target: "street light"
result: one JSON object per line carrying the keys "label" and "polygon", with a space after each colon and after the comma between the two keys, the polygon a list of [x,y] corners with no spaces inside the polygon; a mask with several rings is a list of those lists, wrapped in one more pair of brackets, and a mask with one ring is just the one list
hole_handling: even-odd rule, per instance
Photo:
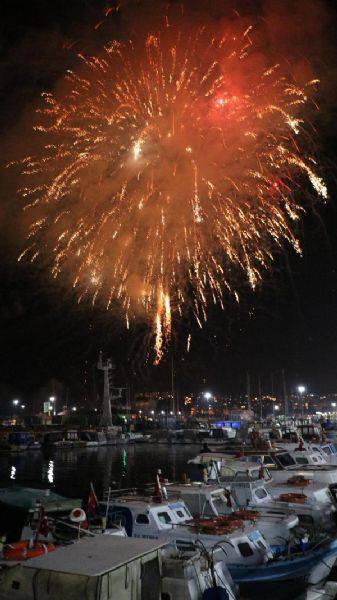
{"label": "street light", "polygon": [[331,405],[334,409],[336,406],[336,402],[331,402]]}
{"label": "street light", "polygon": [[204,397],[206,400],[210,400],[212,398],[212,394],[209,392],[204,392]]}
{"label": "street light", "polygon": [[75,406],[73,406],[72,409],[72,411],[76,412],[77,411],[77,407]]}
{"label": "street light", "polygon": [[303,419],[304,414],[303,397],[303,395],[306,390],[305,386],[303,385],[299,385],[297,388],[298,391],[300,395],[301,405],[301,415]]}
{"label": "street light", "polygon": [[13,401],[13,405],[16,406],[19,404],[19,400],[18,399],[14,399]]}
{"label": "street light", "polygon": [[276,410],[277,412],[280,408],[280,406],[278,405],[274,405],[275,412]]}
{"label": "street light", "polygon": [[53,404],[53,413],[55,417],[56,414],[56,397],[54,396],[50,396],[49,398],[49,402]]}
{"label": "street light", "polygon": [[21,404],[21,409],[25,409],[25,405],[23,404]]}

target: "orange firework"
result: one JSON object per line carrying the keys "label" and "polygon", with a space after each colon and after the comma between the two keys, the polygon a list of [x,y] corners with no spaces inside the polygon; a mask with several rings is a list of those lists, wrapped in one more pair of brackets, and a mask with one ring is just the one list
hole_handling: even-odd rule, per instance
{"label": "orange firework", "polygon": [[41,153],[22,160],[23,170],[29,181],[21,191],[27,198],[32,220],[27,243],[22,255],[34,260],[42,253],[51,256],[52,276],[69,275],[81,298],[90,294],[94,303],[99,296],[108,308],[117,301],[123,308],[127,320],[144,315],[152,323],[155,340],[156,362],[160,360],[171,333],[171,312],[181,316],[188,305],[201,327],[206,317],[207,304],[210,300],[223,306],[224,294],[231,293],[238,299],[235,283],[238,272],[242,271],[254,289],[264,271],[271,263],[274,249],[286,241],[300,252],[293,225],[304,209],[301,197],[301,185],[306,178],[314,193],[327,199],[326,186],[318,173],[309,135],[303,120],[303,108],[308,105],[317,80],[299,85],[277,65],[255,60],[250,27],[238,35],[239,24],[219,34],[204,27],[172,22],[167,17],[154,33],[141,34],[124,44],[114,41],[104,47],[100,56],[84,58],[78,70],[67,74],[61,93],[45,94],[40,123],[36,128],[40,137]]}

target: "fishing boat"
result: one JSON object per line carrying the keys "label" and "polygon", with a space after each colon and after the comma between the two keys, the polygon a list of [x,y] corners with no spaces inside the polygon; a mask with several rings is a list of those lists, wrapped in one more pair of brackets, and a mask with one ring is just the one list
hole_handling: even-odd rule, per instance
{"label": "fishing boat", "polygon": [[308,582],[318,583],[328,577],[337,555],[337,541],[323,536],[314,544],[294,546],[289,552],[275,557],[271,547],[263,536],[255,523],[241,519],[236,515],[211,519],[193,519],[185,503],[180,499],[159,500],[156,496],[152,498],[141,496],[129,495],[111,499],[108,508],[105,501],[98,503],[102,511],[108,514],[108,524],[117,520],[123,524],[129,536],[156,539],[165,539],[179,550],[195,549],[199,542],[218,559],[225,562],[235,582],[239,584],[241,591],[245,591],[248,584],[250,598],[260,594],[262,590],[282,590],[286,597],[295,585],[304,590]]}
{"label": "fishing boat", "polygon": [[41,442],[35,438],[35,436],[31,434],[29,434],[28,439],[28,450],[40,450],[42,447]]}
{"label": "fishing boat", "polygon": [[127,600],[156,600],[160,598],[170,600],[202,600],[204,590],[215,588],[227,593],[221,597],[231,600],[235,600],[235,590],[230,577],[224,577],[225,570],[217,565],[212,569],[199,551],[181,554],[165,548],[165,542],[146,539],[124,539],[105,536],[97,536],[90,539],[84,539],[55,551],[3,570],[0,582],[0,596],[2,600],[33,600],[37,598],[55,600],[61,598],[76,600],[106,600],[113,598]]}
{"label": "fishing boat", "polygon": [[42,504],[46,513],[57,512],[70,511],[81,504],[81,500],[67,498],[56,493],[49,489],[37,489],[28,487],[12,486],[13,487],[0,488],[0,503],[17,509],[29,512],[33,512],[36,510],[36,506]]}
{"label": "fishing boat", "polygon": [[[270,510],[259,511],[260,506],[250,505],[246,494],[244,499],[237,496],[233,489],[234,485],[225,489],[215,485],[197,484],[167,484],[166,488],[168,497],[175,496],[183,500],[193,516],[200,519],[229,516],[253,523],[263,535],[273,550],[279,552],[286,549],[291,536],[292,540],[303,537],[303,530],[297,533],[296,529],[299,524],[299,519],[295,512],[283,510],[281,504],[277,511],[272,505],[272,498],[268,495],[271,503]],[[256,492],[259,496],[263,488],[259,483]],[[241,483],[238,485],[241,492]]]}
{"label": "fishing boat", "polygon": [[192,473],[200,476],[202,466],[206,473],[206,481],[214,481],[230,489],[239,507],[248,504],[252,507],[273,507],[279,510],[283,507],[299,516],[301,524],[309,524],[314,525],[322,530],[332,531],[336,528],[337,486],[327,484],[315,480],[308,471],[284,471],[288,477],[274,481],[275,471],[269,471],[270,462],[267,455],[264,463],[245,462],[249,459],[245,457],[231,461],[224,460],[222,455],[215,453],[208,453],[191,460]]}
{"label": "fishing boat", "polygon": [[104,431],[98,430],[86,430],[79,432],[79,436],[80,442],[81,447],[94,447],[107,445],[107,437]]}
{"label": "fishing boat", "polygon": [[[200,472],[204,468],[208,470],[210,478],[216,478],[223,477],[226,471],[232,463],[238,460],[245,461],[250,464],[255,464],[258,468],[263,465],[265,472],[265,476],[275,481],[282,482],[293,476],[308,478],[328,486],[337,484],[337,467],[314,460],[314,455],[311,464],[299,464],[291,454],[287,451],[278,449],[260,450],[244,450],[237,454],[230,454],[219,451],[211,452],[202,452],[193,459],[189,460],[189,465],[195,465]],[[304,456],[304,461],[309,460],[308,456]],[[297,455],[301,457],[301,451]]]}
{"label": "fishing boat", "polygon": [[62,439],[58,440],[56,440],[53,444],[55,448],[60,449],[70,449],[78,447],[81,447],[81,443],[79,435],[79,432],[76,430],[67,430],[63,432]]}
{"label": "fishing boat", "polygon": [[23,431],[17,431],[8,433],[6,437],[0,441],[0,453],[20,453],[27,450],[31,441],[31,438],[27,432]]}

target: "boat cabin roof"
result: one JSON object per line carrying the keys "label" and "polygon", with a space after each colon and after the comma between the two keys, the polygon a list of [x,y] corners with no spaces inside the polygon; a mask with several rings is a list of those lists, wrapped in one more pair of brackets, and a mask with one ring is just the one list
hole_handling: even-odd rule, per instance
{"label": "boat cabin roof", "polygon": [[[230,455],[224,453],[214,452],[208,453],[202,453],[196,458],[199,458],[201,465],[204,461],[205,463],[209,462],[214,461],[214,462],[224,460],[228,468],[235,470],[244,470],[255,469],[260,466],[255,462],[249,462],[243,459],[245,457],[235,459]],[[195,462],[193,458],[191,462]]]}
{"label": "boat cabin roof", "polygon": [[[133,510],[141,510],[141,511],[153,509],[169,509],[172,507],[172,503],[180,503],[183,508],[185,508],[184,502],[178,498],[172,495],[172,496],[169,500],[163,499],[162,502],[157,502],[153,501],[151,496],[131,496],[123,496],[116,498],[110,499],[110,506],[124,505]],[[107,503],[103,502],[104,506]]]}
{"label": "boat cabin roof", "polygon": [[212,494],[216,495],[219,494],[223,494],[224,492],[223,488],[216,485],[208,485],[202,484],[198,485],[196,482],[191,484],[172,484],[166,486],[167,491],[171,496],[171,493],[176,495],[183,494],[199,495],[202,494]]}
{"label": "boat cabin roof", "polygon": [[158,550],[164,546],[166,542],[158,542],[158,540],[138,539],[131,539],[101,534],[94,537],[80,540],[75,543],[65,547],[59,548],[55,551],[27,561],[22,565],[26,568],[31,568],[41,570],[53,571],[90,577],[99,576],[113,570],[146,554]]}

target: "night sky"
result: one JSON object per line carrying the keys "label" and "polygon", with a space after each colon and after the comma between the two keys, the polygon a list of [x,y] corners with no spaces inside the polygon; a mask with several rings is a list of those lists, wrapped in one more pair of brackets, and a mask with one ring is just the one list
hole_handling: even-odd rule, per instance
{"label": "night sky", "polygon": [[[128,381],[134,390],[170,389],[171,352],[156,369],[148,358],[144,326],[139,324],[126,331],[124,324],[112,313],[85,303],[78,305],[75,296],[60,282],[52,281],[43,265],[30,265],[16,260],[25,235],[17,193],[18,178],[11,170],[3,168],[9,161],[23,155],[34,107],[42,91],[52,90],[74,59],[74,51],[97,44],[105,33],[94,29],[108,3],[90,0],[32,0],[27,2],[3,0],[1,4],[0,27],[1,52],[0,65],[0,118],[1,138],[0,163],[0,402],[4,412],[12,398],[19,397],[28,403],[39,395],[50,392],[52,378],[62,384],[61,395],[68,387],[70,397],[79,402],[84,398],[91,402],[93,391],[94,364],[101,349],[114,358],[117,367],[116,382],[122,386]],[[229,299],[224,311],[211,309],[207,323],[202,332],[192,321],[175,324],[173,348],[177,387],[180,393],[205,389],[224,394],[244,393],[246,370],[251,372],[252,392],[256,391],[257,376],[261,377],[264,392],[270,392],[274,380],[274,391],[281,391],[281,369],[285,370],[289,390],[304,382],[312,392],[337,392],[337,280],[336,145],[336,98],[337,50],[333,43],[337,22],[337,13],[334,1],[270,2],[235,2],[235,7],[248,13],[280,11],[280,19],[294,11],[297,17],[284,34],[283,44],[291,45],[298,36],[311,48],[311,57],[322,80],[321,112],[316,123],[320,130],[319,138],[330,198],[327,205],[317,204],[301,221],[299,233],[303,249],[302,259],[288,247],[276,257],[273,271],[267,273],[263,283],[254,294],[242,285],[242,300],[239,306]],[[111,19],[111,31],[116,33],[143,3],[122,1],[119,16]],[[205,1],[199,6],[217,16],[225,2]],[[186,338],[190,330],[192,334],[191,352],[186,354]],[[301,20],[301,9],[306,17]]]}

